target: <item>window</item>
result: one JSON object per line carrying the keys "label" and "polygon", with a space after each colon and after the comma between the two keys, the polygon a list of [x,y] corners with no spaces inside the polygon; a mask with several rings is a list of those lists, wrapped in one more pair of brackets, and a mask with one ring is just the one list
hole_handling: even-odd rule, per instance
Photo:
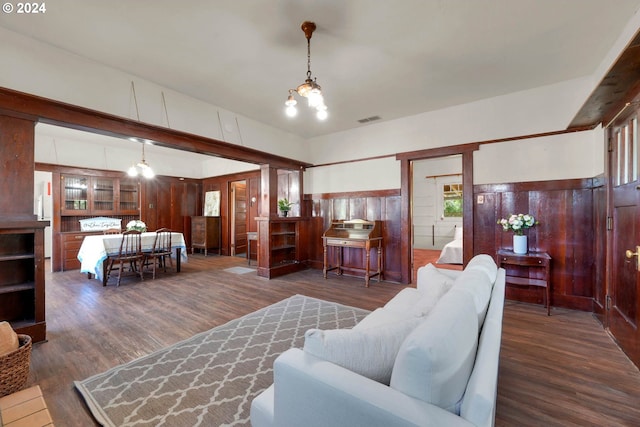
{"label": "window", "polygon": [[463,188],[462,183],[443,184],[443,218],[455,218],[463,216]]}

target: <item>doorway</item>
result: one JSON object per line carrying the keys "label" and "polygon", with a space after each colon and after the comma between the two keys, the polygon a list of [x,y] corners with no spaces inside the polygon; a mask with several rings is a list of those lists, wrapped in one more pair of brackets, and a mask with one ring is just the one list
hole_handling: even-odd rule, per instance
{"label": "doorway", "polygon": [[248,226],[247,221],[248,217],[247,204],[247,185],[245,180],[231,182],[230,187],[230,214],[231,222],[230,226],[231,256],[246,256],[247,246],[247,236]]}
{"label": "doorway", "polygon": [[412,161],[411,169],[412,177],[411,207],[412,276],[412,282],[416,282],[416,273],[418,268],[429,263],[436,265],[441,268],[461,270],[463,262],[463,243],[462,239],[463,221],[463,202],[462,155],[458,154]]}

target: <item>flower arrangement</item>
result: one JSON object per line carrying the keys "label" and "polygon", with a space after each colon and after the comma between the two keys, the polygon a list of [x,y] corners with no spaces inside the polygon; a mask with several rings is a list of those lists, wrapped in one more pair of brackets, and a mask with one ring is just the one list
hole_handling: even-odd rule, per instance
{"label": "flower arrangement", "polygon": [[145,223],[143,221],[139,220],[133,220],[129,222],[128,222],[126,226],[127,231],[129,231],[134,230],[142,232],[146,232],[147,228]]}
{"label": "flower arrangement", "polygon": [[498,220],[497,224],[501,225],[504,231],[513,231],[515,235],[523,235],[523,231],[536,225],[539,224],[532,215],[528,214],[513,214],[507,219],[502,219]]}

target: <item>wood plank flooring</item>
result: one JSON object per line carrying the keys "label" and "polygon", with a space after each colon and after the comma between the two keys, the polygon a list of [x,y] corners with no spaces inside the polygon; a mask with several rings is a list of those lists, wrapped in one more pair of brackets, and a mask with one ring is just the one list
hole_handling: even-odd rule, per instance
{"label": "wood plank flooring", "polygon": [[415,279],[417,276],[417,269],[429,263],[431,263],[438,268],[456,270],[462,270],[464,266],[456,264],[437,264],[437,260],[439,259],[441,252],[440,250],[422,249],[417,249],[413,248],[413,263],[414,267],[413,272],[413,278],[412,280],[415,284]]}
{"label": "wood plank flooring", "polygon": [[[56,426],[96,426],[72,382],[81,380],[169,345],[295,294],[302,294],[372,310],[382,305],[402,289],[403,285],[373,281],[367,290],[361,278],[329,276],[325,281],[320,270],[309,270],[270,280],[258,277],[254,273],[234,274],[224,270],[231,267],[246,267],[246,260],[235,257],[204,256],[196,254],[184,265],[180,274],[164,274],[155,280],[138,281],[133,277],[124,279],[120,287],[102,287],[101,283],[76,271],[46,274],[48,342],[34,345],[29,386],[39,383]],[[496,426],[640,426],[640,373],[622,353],[597,321],[588,313],[553,308],[551,317],[546,316],[542,306],[506,302],[496,418]]]}

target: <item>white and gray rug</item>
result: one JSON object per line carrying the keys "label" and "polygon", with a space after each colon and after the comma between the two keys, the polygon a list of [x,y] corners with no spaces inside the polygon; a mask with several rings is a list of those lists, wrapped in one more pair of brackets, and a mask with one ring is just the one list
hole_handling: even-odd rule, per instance
{"label": "white and gray rug", "polygon": [[235,266],[237,267],[232,267],[222,270],[224,271],[232,273],[237,274],[256,273],[256,269],[255,268],[243,267]]}
{"label": "white and gray rug", "polygon": [[369,311],[299,295],[296,295],[205,332],[167,348],[82,381],[77,381],[75,385],[97,421],[105,426],[250,426],[249,415],[251,400],[273,382],[272,369],[274,359],[286,349],[303,346],[305,331],[311,328],[331,329],[352,327],[366,315]]}

